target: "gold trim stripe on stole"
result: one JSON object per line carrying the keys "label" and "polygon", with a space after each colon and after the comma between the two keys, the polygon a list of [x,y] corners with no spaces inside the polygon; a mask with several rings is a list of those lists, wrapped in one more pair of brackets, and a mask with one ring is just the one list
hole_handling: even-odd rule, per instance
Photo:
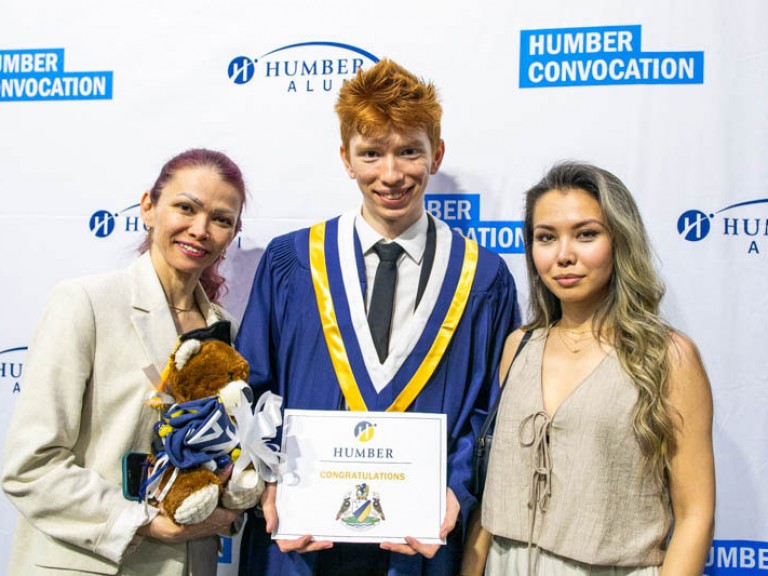
{"label": "gold trim stripe on stole", "polygon": [[427,383],[435,371],[447,348],[463,315],[474,279],[478,260],[478,247],[475,241],[464,238],[465,250],[460,278],[449,309],[438,333],[429,351],[411,380],[386,411],[391,412],[404,412],[415,399]]}
{"label": "gold trim stripe on stole", "polygon": [[[339,329],[329,285],[325,257],[325,221],[311,227],[309,237],[310,267],[322,328],[333,366],[342,391],[351,411],[368,411],[354,377]],[[404,412],[416,398],[435,371],[447,348],[460,321],[467,303],[476,272],[478,257],[478,247],[475,241],[464,238],[465,246],[464,257],[459,281],[447,314],[429,351],[414,375],[392,404],[385,410],[389,412]]]}
{"label": "gold trim stripe on stole", "polygon": [[311,274],[323,331],[331,360],[344,396],[351,411],[368,411],[354,377],[339,329],[329,285],[325,257],[324,245],[325,241],[325,221],[310,227],[309,244],[309,251]]}

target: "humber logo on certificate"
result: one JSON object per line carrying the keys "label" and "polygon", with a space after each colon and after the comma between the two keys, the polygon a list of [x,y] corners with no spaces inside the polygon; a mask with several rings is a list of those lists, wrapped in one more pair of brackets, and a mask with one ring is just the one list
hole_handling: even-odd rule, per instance
{"label": "humber logo on certificate", "polygon": [[300,410],[286,409],[285,414],[282,448],[286,461],[285,470],[278,485],[277,504],[280,523],[274,539],[295,539],[309,532],[321,539],[343,542],[404,542],[405,536],[413,536],[425,542],[442,543],[439,532],[445,509],[446,477],[446,418],[441,414],[378,412],[361,412]]}

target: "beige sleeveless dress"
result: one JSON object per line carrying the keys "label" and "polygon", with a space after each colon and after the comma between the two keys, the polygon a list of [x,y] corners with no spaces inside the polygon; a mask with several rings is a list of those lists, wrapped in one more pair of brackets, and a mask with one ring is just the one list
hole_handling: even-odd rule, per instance
{"label": "beige sleeveless dress", "polygon": [[663,559],[672,519],[667,486],[659,487],[643,467],[643,457],[632,430],[632,415],[637,396],[636,390],[613,353],[609,353],[564,401],[551,416],[544,411],[541,390],[541,366],[548,330],[542,329],[535,332],[513,365],[500,404],[483,503],[483,526],[495,536],[486,569],[486,575],[573,576],[587,574],[648,576],[657,574]]}

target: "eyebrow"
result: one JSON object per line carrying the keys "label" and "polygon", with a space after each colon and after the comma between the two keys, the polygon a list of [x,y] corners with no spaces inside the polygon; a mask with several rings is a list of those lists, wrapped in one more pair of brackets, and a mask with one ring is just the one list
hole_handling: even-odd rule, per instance
{"label": "eyebrow", "polygon": [[[205,208],[205,204],[201,200],[191,193],[187,192],[181,192],[179,195],[187,198],[201,208]],[[213,210],[214,213],[228,213],[235,214],[238,212],[232,209],[222,208],[218,208]]]}
{"label": "eyebrow", "polygon": [[[362,142],[358,145],[362,148],[370,148],[386,146],[392,144],[392,136],[371,136],[366,138],[367,142]],[[404,137],[398,147],[407,148],[411,148],[424,147],[424,144],[418,136],[414,136],[410,137]]]}
{"label": "eyebrow", "polygon": [[187,198],[200,207],[203,208],[205,207],[204,203],[198,198],[194,195],[190,193],[186,192],[181,192],[179,195]]}
{"label": "eyebrow", "polygon": [[[570,228],[578,228],[592,224],[596,224],[604,228],[606,227],[605,223],[597,219],[588,219],[586,220],[580,221],[573,224]],[[546,224],[536,224],[533,229],[539,228],[543,228],[549,230],[555,229],[555,226],[550,225]]]}

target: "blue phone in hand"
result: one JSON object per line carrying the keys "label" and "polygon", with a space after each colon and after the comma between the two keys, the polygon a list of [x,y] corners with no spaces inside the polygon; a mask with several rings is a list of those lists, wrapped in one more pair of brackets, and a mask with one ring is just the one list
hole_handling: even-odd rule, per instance
{"label": "blue phone in hand", "polygon": [[122,462],[122,486],[124,498],[137,501],[140,500],[139,493],[142,484],[146,481],[149,462],[147,453],[130,452],[123,455]]}

